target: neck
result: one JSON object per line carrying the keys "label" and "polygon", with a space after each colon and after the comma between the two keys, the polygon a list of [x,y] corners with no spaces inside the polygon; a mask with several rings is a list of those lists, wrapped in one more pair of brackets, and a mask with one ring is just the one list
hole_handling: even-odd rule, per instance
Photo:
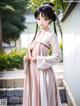
{"label": "neck", "polygon": [[46,29],[41,29],[41,31],[45,32],[49,31],[49,28],[44,28]]}

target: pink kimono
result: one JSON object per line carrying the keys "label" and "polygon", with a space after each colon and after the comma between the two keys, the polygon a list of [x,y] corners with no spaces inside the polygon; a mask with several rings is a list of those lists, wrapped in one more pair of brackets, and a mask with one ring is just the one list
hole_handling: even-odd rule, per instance
{"label": "pink kimono", "polygon": [[[33,47],[30,53],[31,53],[32,56],[37,59],[36,63],[35,61],[29,61],[31,62],[27,61],[28,62],[24,63],[25,74],[24,85],[23,102],[23,106],[61,106],[60,96],[59,95],[59,91],[58,91],[55,77],[54,70],[53,71],[52,66],[59,62],[62,58],[61,51],[59,47],[59,46],[56,35],[50,31],[47,31],[43,33],[38,33],[34,41],[32,42],[31,46]],[[52,55],[49,55],[49,51],[51,47],[52,49]]]}

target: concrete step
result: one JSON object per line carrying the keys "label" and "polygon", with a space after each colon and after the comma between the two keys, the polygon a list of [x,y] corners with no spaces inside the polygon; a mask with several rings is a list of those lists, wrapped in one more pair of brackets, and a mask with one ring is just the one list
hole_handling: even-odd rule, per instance
{"label": "concrete step", "polygon": [[[20,104],[16,104],[14,105],[6,105],[9,106],[23,106]],[[63,104],[61,105],[63,106],[69,106],[65,103]]]}
{"label": "concrete step", "polygon": [[9,106],[23,106],[20,104],[18,105],[6,105]]}
{"label": "concrete step", "polygon": [[[17,70],[19,71],[9,72],[0,72],[0,88],[10,88],[23,87],[24,81],[24,71],[23,70],[21,71]],[[61,85],[63,78],[63,71],[62,70],[58,71],[59,70],[55,69],[56,78],[57,80],[58,86],[62,86]]]}
{"label": "concrete step", "polygon": [[[14,105],[6,105],[9,106],[23,106],[20,104],[16,104]],[[63,104],[61,105],[63,106],[69,106],[69,105],[65,103]]]}
{"label": "concrete step", "polygon": [[[18,104],[14,105],[6,105],[9,106],[23,106],[21,104],[17,105]],[[62,104],[62,106],[69,106],[66,104]]]}
{"label": "concrete step", "polygon": [[66,91],[64,87],[58,87],[59,93],[60,93],[61,103],[67,103],[67,100]]}
{"label": "concrete step", "polygon": [[69,106],[65,103],[63,103],[62,106]]}
{"label": "concrete step", "polygon": [[17,105],[19,104],[15,105],[17,104],[13,105],[6,105],[9,106],[23,106],[21,104]]}
{"label": "concrete step", "polygon": [[[14,104],[22,104],[23,92],[23,88],[2,88],[4,89],[0,89],[0,98],[3,99],[1,98],[6,98],[8,100],[8,104],[12,105],[12,104],[16,105]],[[61,102],[63,103],[67,103],[66,92],[64,88],[62,87],[57,88],[59,89],[60,96],[61,98]]]}
{"label": "concrete step", "polygon": [[[23,106],[21,104],[17,105],[18,104],[14,105],[6,105],[9,106]],[[62,106],[69,106],[66,104],[62,104]]]}

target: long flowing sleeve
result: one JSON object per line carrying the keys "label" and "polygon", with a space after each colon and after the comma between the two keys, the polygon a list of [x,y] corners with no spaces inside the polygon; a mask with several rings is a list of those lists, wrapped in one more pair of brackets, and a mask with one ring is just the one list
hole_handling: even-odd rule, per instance
{"label": "long flowing sleeve", "polygon": [[61,61],[62,57],[61,49],[60,49],[57,37],[55,33],[53,35],[52,33],[49,37],[49,41],[52,49],[52,55],[48,56],[37,56],[37,67],[39,70],[46,69],[50,67],[51,67],[57,63]]}

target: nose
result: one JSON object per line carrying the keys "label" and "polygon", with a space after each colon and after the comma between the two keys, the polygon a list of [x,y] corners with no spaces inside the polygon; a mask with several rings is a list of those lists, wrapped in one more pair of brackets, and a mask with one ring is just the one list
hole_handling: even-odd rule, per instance
{"label": "nose", "polygon": [[40,20],[40,25],[43,25],[44,24],[43,20]]}

